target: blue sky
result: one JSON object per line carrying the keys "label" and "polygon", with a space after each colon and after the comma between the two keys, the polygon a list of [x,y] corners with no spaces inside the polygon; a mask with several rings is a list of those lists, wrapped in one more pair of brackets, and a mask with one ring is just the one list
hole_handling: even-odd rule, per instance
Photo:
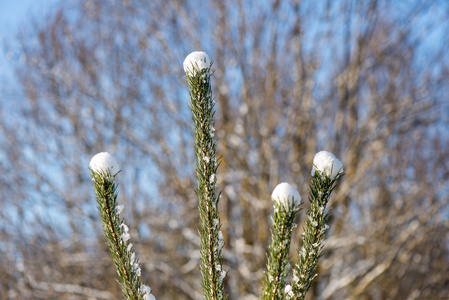
{"label": "blue sky", "polygon": [[0,77],[7,75],[10,71],[8,61],[5,56],[4,47],[4,43],[14,37],[20,28],[22,26],[26,23],[27,19],[34,18],[41,18],[46,16],[51,9],[59,0],[0,0]]}
{"label": "blue sky", "polygon": [[4,36],[9,33],[13,31],[19,25],[28,18],[32,16],[44,16],[48,11],[59,0],[0,0],[0,21],[1,35]]}

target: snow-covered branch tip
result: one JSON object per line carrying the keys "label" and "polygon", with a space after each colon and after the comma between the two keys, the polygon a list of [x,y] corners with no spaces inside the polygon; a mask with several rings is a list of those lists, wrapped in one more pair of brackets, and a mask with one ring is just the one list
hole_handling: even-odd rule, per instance
{"label": "snow-covered branch tip", "polygon": [[344,173],[344,169],[343,165],[340,160],[335,157],[331,152],[325,151],[319,151],[315,156],[313,160],[313,167],[311,173],[312,176],[315,176],[316,172],[318,172],[330,178],[330,179],[334,179],[339,175]]}
{"label": "snow-covered branch tip", "polygon": [[318,275],[315,273],[319,259],[323,254],[323,250],[325,243],[325,235],[329,227],[330,211],[326,211],[326,207],[329,201],[331,194],[335,187],[337,182],[344,174],[343,164],[331,153],[326,151],[321,151],[316,154],[313,161],[312,174],[311,182],[309,188],[309,201],[311,205],[309,209],[306,213],[306,224],[302,238],[302,246],[298,251],[298,256],[291,282],[286,289],[285,299],[303,300],[309,290],[314,279]]}
{"label": "snow-covered branch tip", "polygon": [[226,274],[222,267],[223,263],[223,252],[224,238],[222,232],[218,209],[218,204],[220,197],[220,193],[216,193],[217,183],[217,178],[216,174],[218,166],[216,155],[216,146],[214,122],[213,117],[215,113],[211,87],[211,62],[208,55],[201,51],[195,51],[187,56],[183,64],[189,86],[190,106],[194,128],[194,148],[197,159],[196,168],[196,176],[198,183],[196,193],[198,197],[198,204],[200,215],[200,245],[201,265],[200,265],[203,293],[205,300],[223,300],[228,298],[224,291],[224,281]]}
{"label": "snow-covered branch tip", "polygon": [[268,248],[266,270],[264,273],[264,278],[262,290],[261,299],[266,300],[280,300],[284,299],[284,291],[286,287],[286,281],[289,275],[290,268],[289,259],[289,253],[292,231],[295,226],[294,219],[299,209],[301,202],[301,197],[297,190],[288,183],[284,182],[277,185],[273,191],[271,198],[274,204],[274,214],[272,218],[272,226],[271,233],[272,235],[271,242]]}
{"label": "snow-covered branch tip", "polygon": [[95,155],[91,160],[89,165],[94,185],[100,217],[103,223],[102,225],[108,247],[117,270],[117,273],[121,280],[120,284],[124,295],[129,300],[155,300],[155,298],[151,293],[151,289],[140,282],[141,268],[130,240],[129,228],[120,216],[124,209],[124,205],[119,205],[117,202],[118,193],[117,192],[116,175],[121,171],[118,162],[113,156],[106,152],[102,152]]}
{"label": "snow-covered branch tip", "polygon": [[195,51],[191,53],[190,53],[185,59],[183,63],[183,67],[186,74],[190,76],[194,76],[196,75],[198,71],[209,68],[211,64],[211,61],[209,57],[206,52],[200,51]]}

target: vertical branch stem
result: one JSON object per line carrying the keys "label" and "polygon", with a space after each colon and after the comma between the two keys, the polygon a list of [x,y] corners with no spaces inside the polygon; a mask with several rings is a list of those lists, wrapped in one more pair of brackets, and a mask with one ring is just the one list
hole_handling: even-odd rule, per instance
{"label": "vertical branch stem", "polygon": [[189,85],[190,99],[190,108],[193,114],[192,118],[194,125],[195,147],[195,153],[197,158],[196,167],[196,175],[198,182],[198,187],[196,191],[199,203],[201,244],[200,243],[201,261],[202,286],[205,299],[216,300],[226,299],[223,289],[223,282],[224,274],[222,268],[222,236],[220,230],[221,226],[218,211],[219,194],[217,197],[215,190],[216,186],[216,172],[218,168],[216,154],[216,142],[214,142],[214,105],[212,97],[210,78],[211,78],[210,67],[188,74],[187,77]]}
{"label": "vertical branch stem", "polygon": [[105,235],[107,244],[121,281],[122,292],[128,300],[142,300],[143,298],[140,288],[141,286],[140,277],[133,273],[131,263],[130,251],[126,251],[127,243],[121,237],[121,231],[120,226],[122,222],[115,210],[117,202],[117,186],[115,182],[115,178],[108,172],[97,173],[92,171],[92,177],[94,181],[94,185],[98,206],[100,216],[103,223],[103,228]]}
{"label": "vertical branch stem", "polygon": [[285,286],[287,276],[290,269],[288,261],[289,261],[289,252],[291,241],[291,236],[294,223],[293,223],[297,210],[291,209],[287,209],[282,205],[275,202],[275,212],[272,220],[273,224],[272,235],[272,239],[268,249],[267,259],[268,259],[266,270],[264,275],[264,279],[261,296],[261,299],[268,300],[279,300],[284,299],[283,291]]}
{"label": "vertical branch stem", "polygon": [[319,258],[323,255],[324,242],[326,230],[328,229],[328,224],[330,213],[325,211],[328,202],[331,194],[334,189],[339,178],[343,176],[341,172],[337,177],[333,179],[318,172],[313,175],[309,190],[309,199],[311,206],[307,212],[306,225],[303,235],[302,240],[303,245],[298,254],[298,261],[295,268],[292,282],[294,295],[291,299],[300,300],[304,299],[311,286],[313,280],[316,276],[315,270],[317,266]]}

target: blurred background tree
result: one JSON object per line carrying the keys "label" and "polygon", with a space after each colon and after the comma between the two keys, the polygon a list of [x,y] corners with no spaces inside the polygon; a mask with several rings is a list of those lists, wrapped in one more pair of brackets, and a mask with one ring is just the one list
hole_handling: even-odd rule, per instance
{"label": "blurred background tree", "polygon": [[[272,210],[271,191],[281,180],[294,184],[305,198],[314,154],[321,149],[331,151],[344,162],[347,174],[331,200],[333,218],[315,286],[308,299],[446,299],[449,292],[449,183],[449,75],[449,4],[445,1],[296,1],[292,0],[254,1],[237,0],[219,1],[140,0],[106,1],[83,0],[64,2],[43,21],[29,22],[7,46],[16,77],[5,79],[0,104],[0,219],[0,299],[120,299],[121,295],[102,234],[88,168],[89,159],[98,152],[109,151],[117,157],[124,171],[119,175],[120,201],[126,205],[125,216],[131,228],[132,241],[141,260],[143,277],[158,299],[200,299],[198,215],[195,187],[192,129],[188,107],[188,90],[181,62],[193,50],[205,50],[214,61],[213,85],[217,104],[218,154],[223,156],[217,179],[222,192],[221,215],[226,244],[224,269],[230,271],[225,281],[231,299],[256,299],[260,291]],[[298,245],[301,223],[293,241],[293,249]]]}

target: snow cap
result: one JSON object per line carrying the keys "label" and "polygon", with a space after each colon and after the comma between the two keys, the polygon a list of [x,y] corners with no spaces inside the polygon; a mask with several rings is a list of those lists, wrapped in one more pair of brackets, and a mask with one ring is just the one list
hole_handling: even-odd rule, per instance
{"label": "snow cap", "polygon": [[331,177],[329,178],[334,179],[337,175],[344,172],[343,164],[331,153],[327,151],[319,151],[315,156],[313,160],[313,166],[311,174],[314,176],[316,171],[318,171],[326,176]]}
{"label": "snow cap", "polygon": [[101,152],[92,157],[89,166],[94,172],[99,173],[105,172],[109,171],[111,175],[115,175],[120,171],[120,167],[118,163],[114,157],[110,154],[107,152]]}
{"label": "snow cap", "polygon": [[301,202],[301,197],[297,190],[290,185],[289,183],[284,182],[279,184],[278,184],[273,191],[272,196],[272,200],[282,205],[288,210],[293,205],[294,210],[298,210]]}
{"label": "snow cap", "polygon": [[202,69],[209,68],[211,62],[209,57],[205,52],[201,51],[196,51],[191,53],[185,58],[185,59],[183,63],[183,67],[186,74],[191,76],[195,76],[197,71]]}

